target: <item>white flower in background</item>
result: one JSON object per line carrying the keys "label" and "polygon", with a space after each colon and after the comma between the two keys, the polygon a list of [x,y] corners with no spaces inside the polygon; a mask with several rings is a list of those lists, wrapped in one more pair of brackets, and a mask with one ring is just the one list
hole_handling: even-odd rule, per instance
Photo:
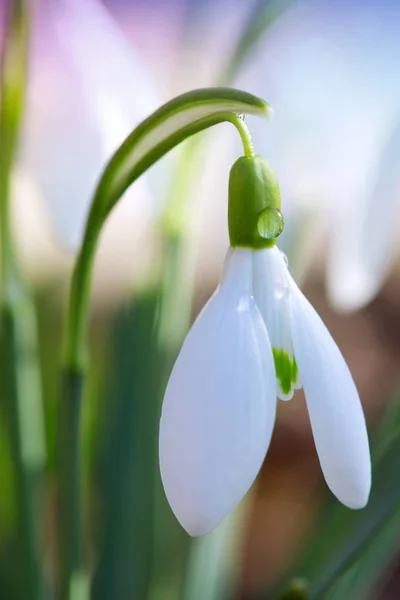
{"label": "white flower in background", "polygon": [[343,206],[336,213],[336,225],[332,234],[331,250],[328,256],[327,289],[330,298],[337,309],[348,310],[356,309],[365,305],[377,295],[391,268],[399,251],[400,201],[400,121],[389,129],[385,138],[379,146],[374,166],[362,189],[355,191],[352,199],[346,198],[349,202],[347,209]]}
{"label": "white flower in background", "polygon": [[[309,0],[301,3],[294,3],[267,34],[262,50],[254,54],[235,84],[269,99],[279,110],[266,136],[260,128],[255,129],[255,142],[262,153],[269,156],[276,169],[287,204],[286,212],[292,224],[302,215],[302,230],[317,215],[319,236],[314,241],[326,245],[327,257],[326,279],[328,296],[335,307],[344,310],[354,310],[368,303],[378,293],[398,251],[400,219],[400,136],[398,132],[400,93],[398,73],[400,5],[389,0],[378,3],[341,3],[330,1]],[[283,246],[296,270],[300,246],[296,243],[296,254],[291,254],[292,240],[285,238]],[[299,235],[307,245],[309,259],[315,256],[316,244],[300,231]]]}
{"label": "white flower in background", "polygon": [[280,212],[279,188],[270,167],[259,157],[246,157],[238,160],[230,172],[229,231],[232,246],[228,252],[220,285],[195,322],[184,343],[173,369],[165,394],[160,425],[159,454],[162,479],[168,500],[179,521],[191,535],[203,534],[214,528],[238,503],[252,484],[262,464],[269,445],[275,418],[276,399],[289,400],[300,386],[304,389],[316,447],[325,479],[331,490],[343,504],[351,508],[362,508],[367,503],[371,484],[371,469],[367,430],[359,397],[350,372],[337,346],[320,318],[290,276],[285,258],[274,244],[284,224]]}
{"label": "white flower in background", "polygon": [[[55,3],[44,1],[38,3],[33,30],[33,42],[27,106],[26,125],[23,133],[21,159],[22,168],[37,180],[61,241],[66,248],[76,250],[80,243],[88,209],[99,175],[112,154],[136,125],[159,104],[147,69],[100,2],[93,0],[59,0]],[[150,198],[146,179],[142,179],[134,188],[136,214],[142,198]]]}

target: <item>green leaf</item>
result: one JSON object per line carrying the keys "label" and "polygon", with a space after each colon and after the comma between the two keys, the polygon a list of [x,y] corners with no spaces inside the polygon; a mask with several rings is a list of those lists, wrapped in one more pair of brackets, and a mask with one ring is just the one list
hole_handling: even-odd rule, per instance
{"label": "green leaf", "polygon": [[20,0],[15,0],[9,3],[7,25],[5,29],[1,67],[1,82],[0,137],[1,161],[2,166],[6,160],[7,167],[14,160],[25,97],[25,90],[28,43],[28,17],[26,4]]}
{"label": "green leaf", "polygon": [[192,539],[190,545],[186,571],[180,600],[227,600],[233,598],[238,584],[246,527],[248,513],[252,505],[252,495],[250,494],[211,533]]}
{"label": "green leaf", "polygon": [[23,598],[39,600],[45,597],[45,586],[41,566],[39,562],[41,525],[36,513],[36,506],[42,487],[46,457],[44,447],[40,380],[36,348],[36,317],[30,296],[22,281],[15,256],[10,216],[10,181],[16,155],[25,97],[26,70],[28,51],[28,3],[21,0],[7,2],[1,62],[0,119],[0,226],[1,268],[0,337],[2,405],[6,416],[14,478],[18,553],[16,559]]}
{"label": "green leaf", "polygon": [[[395,513],[400,501],[400,481],[398,475],[398,458],[400,451],[400,437],[398,427],[400,420],[399,404],[397,400],[390,408],[374,438],[372,446],[372,460],[373,466],[371,495],[367,506],[361,511],[351,511],[332,498],[315,526],[315,532],[302,550],[302,557],[286,577],[286,581],[277,590],[286,589],[293,578],[300,577],[309,582],[309,599],[313,600],[326,598],[326,594],[335,592],[331,586],[338,585],[338,595],[343,588],[351,585],[352,577],[356,577],[357,569],[354,568],[353,575],[347,573],[359,560],[362,565],[365,555],[366,565],[376,559],[374,576],[371,571],[371,580],[378,576],[381,568],[390,561],[390,554],[395,542],[392,536],[394,526],[399,529],[399,515]],[[357,600],[357,596],[352,594],[342,596]],[[353,584],[359,587],[358,575]],[[345,581],[339,582],[344,575]],[[392,530],[388,524],[392,522]]]}
{"label": "green leaf", "polygon": [[108,364],[110,369],[105,387],[104,410],[98,439],[100,444],[96,473],[100,496],[101,514],[95,520],[100,535],[100,546],[99,559],[93,582],[93,595],[98,600],[113,598],[147,598],[152,566],[154,527],[153,523],[154,487],[157,464],[157,436],[160,404],[157,373],[159,373],[158,356],[154,332],[154,324],[160,290],[156,289],[141,294],[132,307],[127,308],[118,314],[113,327]]}
{"label": "green leaf", "polygon": [[350,598],[353,600],[364,600],[375,586],[379,583],[388,568],[396,559],[400,546],[400,512],[398,509],[389,519],[366,547],[362,553],[357,563],[353,566],[334,584],[333,588],[328,595],[329,600],[341,600],[344,598]]}
{"label": "green leaf", "polygon": [[1,62],[0,119],[0,241],[2,266],[1,273],[3,298],[12,292],[12,279],[16,277],[10,228],[9,205],[10,178],[17,148],[25,95],[26,68],[28,49],[28,17],[26,3],[19,0],[15,0],[6,4],[7,10],[7,17],[5,26]]}
{"label": "green leaf", "polygon": [[242,30],[241,34],[233,53],[229,59],[224,71],[220,74],[219,81],[224,83],[233,81],[235,77],[251,54],[262,37],[276,21],[294,2],[294,0],[257,0],[249,14],[248,19]]}
{"label": "green leaf", "polygon": [[[329,600],[339,600],[343,598],[352,598],[352,600],[363,600],[378,581],[393,560],[400,546],[399,538],[400,534],[400,512],[398,508],[382,525],[371,539],[361,550],[359,560],[346,571],[331,587],[328,594]],[[399,438],[400,428],[400,400],[397,396],[389,404],[374,436],[373,447],[373,455],[374,471],[380,469],[380,463],[382,459],[387,460],[386,454],[394,458],[391,446]]]}

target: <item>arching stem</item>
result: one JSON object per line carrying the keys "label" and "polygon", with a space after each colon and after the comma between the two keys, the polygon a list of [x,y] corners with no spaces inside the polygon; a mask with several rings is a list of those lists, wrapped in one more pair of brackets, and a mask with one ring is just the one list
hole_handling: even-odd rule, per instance
{"label": "arching stem", "polygon": [[67,314],[65,347],[61,378],[58,443],[59,491],[60,596],[62,600],[71,600],[78,589],[80,600],[85,600],[90,592],[85,567],[84,537],[82,530],[82,521],[80,428],[82,397],[84,388],[87,322],[89,311],[92,274],[95,254],[102,227],[112,209],[129,186],[144,172],[171,149],[192,135],[224,121],[232,122],[240,133],[246,155],[254,155],[251,138],[247,128],[239,116],[233,112],[237,106],[237,112],[251,112],[255,114],[268,115],[269,106],[261,100],[244,92],[227,88],[214,88],[194,91],[170,101],[135,129],[114,155],[104,171],[96,190],[91,207],[81,248],[76,261],[72,276]]}

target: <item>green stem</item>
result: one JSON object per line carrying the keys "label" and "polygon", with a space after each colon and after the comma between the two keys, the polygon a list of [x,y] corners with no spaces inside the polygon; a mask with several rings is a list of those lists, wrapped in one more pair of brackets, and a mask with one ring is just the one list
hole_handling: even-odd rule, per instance
{"label": "green stem", "polygon": [[35,326],[32,309],[27,298],[21,297],[20,302],[15,302],[11,305],[3,305],[1,316],[1,342],[5,373],[4,387],[6,391],[12,454],[16,477],[16,490],[18,513],[19,546],[22,553],[24,598],[31,600],[39,600],[44,598],[44,583],[39,561],[39,542],[41,535],[41,529],[37,516],[37,504],[42,491],[43,473],[45,462],[44,437],[41,407],[39,376],[36,359],[36,351],[34,333]]}
{"label": "green stem", "polygon": [[81,481],[80,424],[82,399],[85,373],[84,364],[86,323],[89,309],[91,274],[99,232],[98,226],[91,224],[90,217],[84,241],[76,262],[72,276],[66,328],[67,334],[63,368],[62,367],[58,417],[58,464],[59,492],[58,511],[59,533],[59,584],[61,600],[77,599],[82,600],[89,597],[89,584],[86,571],[81,509],[82,500]]}
{"label": "green stem", "polygon": [[231,123],[235,125],[241,137],[242,142],[244,151],[244,155],[250,157],[254,156],[255,152],[254,151],[254,147],[253,142],[249,130],[242,117],[238,116],[232,115]]}
{"label": "green stem", "polygon": [[60,573],[59,587],[61,600],[68,600],[77,597],[86,599],[88,584],[84,566],[83,540],[81,536],[82,526],[80,483],[81,479],[80,464],[80,416],[84,378],[83,373],[65,370],[62,374],[61,389],[61,400],[59,406],[58,454],[60,482],[59,486],[59,529],[60,543],[59,547]]}
{"label": "green stem", "polygon": [[4,398],[8,416],[12,456],[16,478],[16,490],[18,513],[19,548],[21,552],[21,581],[24,597],[30,600],[44,599],[44,583],[39,561],[39,525],[36,508],[45,462],[44,436],[42,414],[40,380],[36,344],[36,325],[34,311],[29,295],[21,281],[14,253],[10,221],[10,182],[18,141],[24,98],[28,34],[28,17],[26,4],[21,0],[14,0],[7,5],[8,10],[2,57],[1,75],[0,142],[0,225],[1,273],[2,293],[0,315],[1,340]]}
{"label": "green stem", "polygon": [[[75,371],[83,371],[85,359],[85,347],[86,327],[89,309],[91,278],[95,253],[102,226],[109,213],[109,207],[99,212],[97,208],[103,205],[104,187],[107,188],[107,180],[105,176],[100,182],[94,198],[85,231],[83,244],[76,261],[72,277],[68,307],[66,331],[67,335],[64,358],[64,366],[68,369]],[[223,117],[217,116],[215,124],[219,123],[223,120],[231,122],[239,132],[243,143],[244,153],[248,156],[255,155],[250,134],[247,127],[239,116],[232,113],[223,113]],[[139,167],[137,177],[144,171]]]}
{"label": "green stem", "polygon": [[68,372],[77,372],[84,373],[85,358],[86,350],[86,329],[89,310],[92,270],[99,234],[99,228],[95,225],[91,226],[88,224],[82,246],[77,258],[73,272],[71,282],[66,328],[66,343],[64,351],[64,369]]}
{"label": "green stem", "polygon": [[[252,153],[251,138],[245,125],[237,115],[223,111],[208,115],[204,118],[188,123],[166,137],[161,137],[161,141],[148,149],[136,163],[131,164],[127,159],[133,148],[141,143],[141,137],[148,127],[153,128],[160,125],[153,121],[159,119],[163,122],[175,112],[170,108],[188,96],[184,95],[160,109],[138,127],[118,150],[106,168],[95,192],[85,230],[82,246],[77,258],[72,276],[66,326],[66,343],[64,351],[64,358],[60,414],[60,444],[59,453],[60,501],[59,505],[61,554],[60,579],[63,600],[70,597],[71,584],[77,576],[80,582],[85,582],[84,571],[84,557],[80,510],[80,466],[79,439],[82,386],[85,369],[86,331],[89,309],[91,281],[95,252],[102,227],[113,207],[126,189],[132,183],[153,163],[186,138],[206,128],[228,120],[237,127],[243,141],[245,152]],[[202,100],[210,94],[209,90],[195,92]],[[267,111],[267,105],[260,103],[260,111]],[[221,95],[222,91],[218,90],[216,95]],[[83,589],[87,583],[82,583]]]}

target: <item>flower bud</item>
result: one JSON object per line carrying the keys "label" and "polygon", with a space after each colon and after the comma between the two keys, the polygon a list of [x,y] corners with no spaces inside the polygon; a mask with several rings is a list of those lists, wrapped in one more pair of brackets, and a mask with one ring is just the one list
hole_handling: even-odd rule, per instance
{"label": "flower bud", "polygon": [[253,156],[243,156],[235,162],[230,172],[229,187],[228,222],[231,246],[249,247],[255,249],[274,247],[277,238],[283,230],[284,220],[280,210],[281,205],[279,185],[276,176],[268,162],[262,156],[257,155]]}

